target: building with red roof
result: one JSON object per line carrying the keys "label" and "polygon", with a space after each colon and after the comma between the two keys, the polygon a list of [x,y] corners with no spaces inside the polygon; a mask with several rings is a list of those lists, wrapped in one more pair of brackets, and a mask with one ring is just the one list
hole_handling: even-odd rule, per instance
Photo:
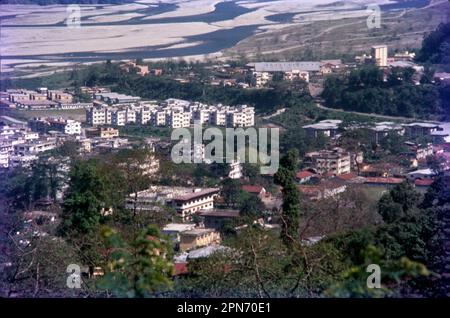
{"label": "building with red roof", "polygon": [[241,188],[242,190],[246,192],[257,196],[261,199],[265,197],[267,192],[265,188],[261,186],[257,185],[243,185]]}
{"label": "building with red roof", "polygon": [[366,179],[366,178],[359,176],[355,173],[345,173],[347,174],[343,174],[336,176],[336,179],[347,183],[364,183]]}
{"label": "building with red roof", "polygon": [[184,262],[180,263],[174,263],[174,267],[173,276],[178,276],[187,275],[189,272],[188,268],[188,264],[187,262]]}
{"label": "building with red roof", "polygon": [[298,185],[298,189],[301,194],[311,200],[318,200],[336,196],[346,191],[347,186],[341,182],[332,180],[326,180],[317,185]]}
{"label": "building with red roof", "polygon": [[307,170],[303,170],[296,173],[296,180],[300,183],[305,183],[311,180],[311,178],[315,177],[316,175],[316,174],[311,172]]}
{"label": "building with red roof", "polygon": [[426,188],[430,186],[431,186],[431,184],[435,181],[431,179],[418,179],[416,180],[415,181],[415,186],[417,187],[421,187]]}

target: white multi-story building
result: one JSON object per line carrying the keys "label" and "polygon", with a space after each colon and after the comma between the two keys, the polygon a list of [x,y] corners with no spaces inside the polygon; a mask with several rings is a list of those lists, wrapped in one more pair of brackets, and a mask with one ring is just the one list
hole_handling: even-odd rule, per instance
{"label": "white multi-story building", "polygon": [[137,110],[136,109],[126,108],[126,123],[136,123],[136,114]]}
{"label": "white multi-story building", "polygon": [[86,109],[86,120],[87,124],[92,125],[101,125],[110,124],[110,117],[111,115],[109,111],[106,107],[94,107]]}
{"label": "white multi-story building", "polygon": [[235,112],[229,111],[231,112],[227,112],[226,117],[226,126],[229,127],[241,127],[245,126],[246,118],[246,114],[239,112]]}
{"label": "white multi-story building", "polygon": [[4,140],[0,139],[0,152],[13,152],[14,150],[14,145],[12,140]]}
{"label": "white multi-story building", "polygon": [[249,127],[254,126],[254,108],[252,107],[248,107],[245,105],[241,105],[240,107],[227,111],[226,116],[226,126],[229,127]]}
{"label": "white multi-story building", "polygon": [[198,188],[194,189],[190,188],[174,187],[159,187],[153,186],[147,190],[141,191],[137,193],[130,194],[127,200],[126,207],[129,209],[136,209],[137,211],[158,210],[160,205],[172,205],[180,216],[184,219],[187,219],[197,211],[202,210],[209,210],[214,208],[214,200],[220,192],[220,188]]}
{"label": "white multi-story building", "polygon": [[127,122],[127,111],[125,110],[113,110],[111,113],[111,123],[112,125],[121,126],[125,126]]}
{"label": "white multi-story building", "polygon": [[175,99],[170,99],[159,105],[154,104],[124,105],[120,105],[114,108],[110,107],[93,107],[86,110],[86,120],[89,125],[101,125],[110,124],[119,126],[123,126],[129,123],[137,123],[142,125],[149,124],[153,126],[162,127],[180,128],[189,127],[191,124],[199,122],[203,125],[209,124],[218,126],[239,127],[247,127],[254,126],[254,117],[255,113],[254,108],[243,105],[234,107],[218,105],[214,106],[205,105],[197,102],[193,103],[187,101]]}
{"label": "white multi-story building", "polygon": [[69,135],[80,135],[81,133],[81,123],[77,121],[69,119],[63,119],[57,118],[59,119],[49,119],[48,121],[50,125],[51,129],[54,129],[62,132]]}
{"label": "white multi-story building", "polygon": [[167,125],[172,128],[179,128],[190,127],[191,119],[191,113],[185,112],[183,112],[171,111],[167,119]]}
{"label": "white multi-story building", "polygon": [[226,124],[226,119],[227,111],[224,109],[217,109],[213,111],[211,115],[211,122],[213,125],[220,126],[225,126]]}
{"label": "white multi-story building", "polygon": [[33,140],[37,140],[39,138],[39,134],[38,132],[26,131],[27,132],[23,132],[22,135],[24,139],[24,140],[28,141]]}
{"label": "white multi-story building", "polygon": [[28,155],[33,155],[37,154],[57,148],[56,147],[56,140],[54,139],[48,139],[46,140],[38,140],[21,144],[15,145],[14,148],[14,153],[17,155],[23,156]]}
{"label": "white multi-story building", "polygon": [[219,193],[220,189],[216,188],[211,188],[207,189],[195,189],[190,193],[175,197],[173,201],[173,204],[176,210],[183,218],[187,218],[192,215],[196,212],[200,210],[210,210],[214,208],[214,199]]}
{"label": "white multi-story building", "polygon": [[10,158],[9,152],[5,151],[0,151],[0,168],[8,168],[9,166],[9,156]]}
{"label": "white multi-story building", "polygon": [[74,135],[80,135],[81,133],[81,123],[77,121],[68,119],[66,121],[65,119],[64,132],[65,134]]}
{"label": "white multi-story building", "polygon": [[151,124],[154,126],[158,126],[158,127],[162,126],[166,126],[166,122],[168,115],[167,117],[167,112],[164,110],[153,110],[151,114]]}
{"label": "white multi-story building", "polygon": [[350,153],[346,152],[339,148],[336,148],[332,150],[324,150],[305,154],[305,158],[304,160],[305,164],[310,165],[317,171],[317,173],[323,174],[328,173],[336,175],[346,174],[351,172],[351,157]]}
{"label": "white multi-story building", "polygon": [[230,170],[228,176],[231,179],[239,179],[243,177],[242,165],[241,165],[239,161],[233,161],[233,162],[229,164]]}
{"label": "white multi-story building", "polygon": [[210,124],[211,112],[209,109],[202,109],[200,108],[193,111],[193,118],[194,122],[197,122],[201,124],[201,125]]}
{"label": "white multi-story building", "polygon": [[22,129],[20,128],[8,126],[0,126],[0,137],[5,137],[12,136],[16,133],[21,131]]}
{"label": "white multi-story building", "polygon": [[253,72],[253,76],[255,85],[255,87],[260,88],[265,86],[272,78],[272,74],[268,72]]}
{"label": "white multi-story building", "polygon": [[305,71],[297,70],[291,70],[293,71],[285,72],[284,75],[284,79],[290,81],[299,80],[303,80],[307,82],[309,82],[309,72]]}
{"label": "white multi-story building", "polygon": [[[59,118],[38,118],[33,119],[29,121],[29,125],[33,131],[35,131],[43,133],[47,133],[48,131],[55,130],[61,132],[65,134],[73,135],[77,135],[81,134],[81,123],[77,121],[69,119]],[[24,139],[28,140],[34,139],[38,138],[34,135],[31,135]]]}
{"label": "white multi-story building", "polygon": [[148,108],[143,108],[136,112],[136,122],[141,125],[145,125],[149,123],[151,120],[151,116],[152,114],[150,109]]}

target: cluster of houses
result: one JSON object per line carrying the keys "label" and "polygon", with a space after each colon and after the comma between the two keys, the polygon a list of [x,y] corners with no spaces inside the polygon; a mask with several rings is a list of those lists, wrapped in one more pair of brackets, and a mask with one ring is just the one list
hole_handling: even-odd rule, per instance
{"label": "cluster of houses", "polygon": [[426,136],[430,138],[434,141],[439,142],[450,135],[439,124],[428,122],[416,122],[405,124],[400,124],[393,122],[378,122],[371,124],[352,124],[342,127],[342,120],[332,120],[323,120],[313,124],[306,125],[302,127],[305,131],[308,137],[312,138],[316,138],[321,135],[332,138],[339,137],[339,133],[344,130],[363,128],[369,132],[370,141],[377,144],[390,133],[397,133],[398,135],[405,136],[412,138],[422,137]]}
{"label": "cluster of houses", "polygon": [[345,72],[350,69],[362,64],[372,64],[382,68],[393,67],[410,67],[414,68],[418,71],[424,70],[412,62],[415,56],[415,53],[405,52],[401,52],[395,53],[393,57],[388,57],[388,47],[385,45],[377,45],[372,47],[371,54],[359,56],[355,58],[356,63],[343,63],[340,59],[331,60],[292,62],[263,62],[249,63],[246,68],[246,72],[252,78],[251,85],[257,88],[266,87],[272,80],[275,73],[282,74],[282,78],[286,81],[302,80],[306,82],[319,82],[326,74],[340,73]]}
{"label": "cluster of houses", "polygon": [[97,104],[93,107],[86,109],[86,122],[90,125],[94,126],[99,125],[106,125],[123,126],[130,124],[151,125],[157,127],[165,127],[176,128],[189,127],[196,122],[204,125],[208,125],[232,127],[249,127],[254,126],[255,120],[255,113],[254,108],[243,105],[236,106],[208,105],[197,102],[193,102],[176,99],[168,99],[162,103],[152,102],[139,102],[133,101],[131,96],[117,94],[111,97],[112,92],[105,96],[105,94],[95,95],[95,99],[103,101],[109,101],[113,100],[112,105]]}
{"label": "cluster of houses", "polygon": [[287,81],[301,80],[308,82],[312,79],[322,78],[324,75],[343,71],[345,67],[341,60],[323,60],[321,61],[287,62],[265,62],[249,63],[247,66],[247,71],[252,77],[253,86],[257,88],[265,87],[273,78],[274,74],[279,73],[283,74],[283,79]]}
{"label": "cluster of houses", "polygon": [[[89,154],[95,152],[105,152],[132,147],[127,138],[120,137],[118,129],[108,127],[82,128],[81,123],[75,120],[51,117],[39,117],[30,119],[27,123],[7,116],[0,117],[0,169],[12,169],[18,167],[28,167],[43,154],[60,146],[69,141],[74,142],[77,146],[78,153]],[[154,164],[158,163],[156,159],[153,163]],[[156,168],[152,165],[151,170]]]}
{"label": "cluster of houses", "polygon": [[[389,55],[388,45],[376,45],[372,47],[370,54],[365,54],[355,57],[356,65],[347,65],[350,66],[358,66],[370,64],[375,65],[382,69],[386,70],[385,75],[390,68],[413,68],[416,72],[413,77],[413,80],[416,85],[420,85],[421,74],[424,72],[424,67],[419,65],[414,62],[416,55],[414,52],[405,51],[401,52],[396,52]],[[444,72],[435,72],[432,79],[434,83],[439,85],[441,84],[448,85],[450,82],[450,73]]]}
{"label": "cluster of houses", "polygon": [[[188,273],[187,266],[188,262],[194,259],[207,257],[218,251],[230,250],[221,244],[223,239],[222,233],[224,226],[229,225],[237,231],[246,227],[240,211],[222,207],[221,188],[172,187],[160,186],[152,186],[146,190],[130,194],[126,201],[126,207],[137,212],[148,211],[160,211],[166,206],[172,207],[176,212],[181,222],[167,223],[162,229],[162,233],[170,238],[176,253],[173,261],[175,266],[175,276]],[[261,199],[271,197],[262,186],[243,185],[242,190]],[[254,220],[266,228],[273,228],[275,225],[265,223],[263,219]]]}
{"label": "cluster of houses", "polygon": [[[377,66],[381,68],[386,69],[397,67],[402,68],[412,68],[417,71],[414,80],[418,85],[420,82],[420,74],[424,71],[423,67],[414,63],[415,53],[406,51],[393,53],[390,57],[387,45],[373,45],[370,54],[364,54],[360,56],[355,56],[355,63],[345,63],[340,60],[331,60],[292,62],[259,62],[247,64],[244,72],[251,80],[245,88],[253,87],[260,88],[267,87],[273,78],[274,74],[281,74],[283,79],[287,81],[302,80],[306,82],[320,82],[326,74],[341,73],[359,66],[368,64]],[[438,72],[434,76],[434,81],[447,83],[450,82],[450,73]]]}
{"label": "cluster of houses", "polygon": [[[401,183],[406,180],[414,182],[417,187],[429,187],[438,173],[428,166],[427,158],[435,157],[440,159],[441,170],[448,170],[450,166],[450,144],[445,140],[450,135],[438,124],[428,122],[424,123],[417,122],[405,124],[400,124],[392,122],[381,122],[369,124],[350,124],[343,128],[341,120],[323,120],[313,124],[302,126],[309,138],[317,138],[321,136],[330,137],[331,147],[317,151],[306,153],[302,162],[304,169],[298,172],[296,176],[299,184],[299,190],[307,197],[315,200],[333,196],[344,191],[347,184],[365,184],[369,186],[386,187]],[[388,162],[372,164],[364,164],[363,152],[350,152],[335,146],[340,136],[342,131],[355,129],[364,128],[368,133],[369,141],[374,144],[379,144],[387,135],[392,133],[407,137],[408,141],[404,142],[404,150],[396,156],[396,162]],[[416,137],[427,137],[430,142],[418,143]],[[409,164],[399,164],[403,160]]]}
{"label": "cluster of houses", "polygon": [[156,76],[160,76],[164,73],[162,69],[152,69],[147,65],[142,65],[138,64],[132,61],[128,61],[123,63],[120,66],[121,69],[129,73],[134,71],[137,74],[141,76],[151,75]]}
{"label": "cluster of houses", "polygon": [[26,122],[22,122],[6,116],[2,116],[0,119],[0,168],[5,169],[18,167],[29,166],[34,161],[38,159],[38,155],[42,153],[56,148],[58,141],[55,136],[42,135],[37,132],[33,131],[28,127]]}
{"label": "cluster of houses", "polygon": [[[189,260],[201,257],[207,257],[219,249],[225,248],[219,244],[223,241],[220,232],[220,228],[223,224],[223,220],[239,218],[239,211],[216,210],[214,204],[220,192],[220,188],[199,188],[179,187],[151,186],[149,189],[128,195],[126,206],[128,209],[140,212],[145,211],[160,211],[165,206],[172,206],[183,221],[184,222],[166,224],[161,232],[169,237],[177,254],[174,259],[175,271],[174,275],[181,275],[187,273],[187,264]],[[203,222],[192,222],[194,216],[201,217]]]}
{"label": "cluster of houses", "polygon": [[75,102],[73,94],[70,93],[64,90],[50,90],[44,87],[35,90],[19,89],[8,89],[4,92],[0,92],[0,106],[7,108],[14,108],[28,110],[55,109],[65,110],[72,109],[82,109],[91,106],[93,103],[87,103]]}

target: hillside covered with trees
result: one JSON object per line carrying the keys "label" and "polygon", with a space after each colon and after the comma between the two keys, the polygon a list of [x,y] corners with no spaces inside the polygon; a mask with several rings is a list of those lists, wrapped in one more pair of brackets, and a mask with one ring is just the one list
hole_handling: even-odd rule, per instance
{"label": "hillside covered with trees", "polygon": [[417,61],[422,62],[426,62],[436,64],[450,64],[450,22],[445,24],[443,23],[439,25],[437,29],[426,36],[423,42],[422,47],[417,57]]}
{"label": "hillside covered with trees", "polygon": [[432,115],[438,115],[442,114],[440,95],[439,89],[436,85],[426,83],[419,85],[415,85],[412,80],[414,74],[414,70],[410,68],[401,69],[395,67],[384,81],[384,74],[383,70],[370,66],[353,71],[347,76],[339,77],[335,76],[327,78],[322,96],[325,102],[328,107],[339,108],[350,111],[354,111],[366,113],[374,113],[386,115],[412,117],[426,118]]}

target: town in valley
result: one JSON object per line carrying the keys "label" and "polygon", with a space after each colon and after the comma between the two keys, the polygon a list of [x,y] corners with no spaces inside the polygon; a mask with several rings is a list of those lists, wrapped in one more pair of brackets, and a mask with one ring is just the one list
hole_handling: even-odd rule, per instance
{"label": "town in valley", "polygon": [[[381,29],[362,31],[358,28],[348,47],[333,35],[337,28],[347,29],[366,19],[369,1],[305,2],[304,7],[293,1],[159,1],[72,1],[84,10],[79,31],[68,32],[58,19],[66,13],[63,1],[8,3],[0,19],[5,26],[0,97],[0,296],[10,298],[116,298],[444,298],[450,296],[450,5],[447,1],[373,1],[381,7]],[[411,21],[419,14],[430,17],[427,31],[413,23],[408,31],[394,25],[394,20]],[[184,302],[176,311],[213,314],[214,305]],[[78,37],[79,45],[70,52],[58,44]],[[380,269],[379,284],[368,284],[372,266]],[[223,35],[236,40],[219,46],[214,39]],[[33,29],[18,42],[16,32]],[[333,11],[337,14],[331,25],[323,25]],[[153,25],[168,25],[158,36]],[[96,45],[89,32],[101,38]],[[269,164],[275,171],[262,169]]]}

